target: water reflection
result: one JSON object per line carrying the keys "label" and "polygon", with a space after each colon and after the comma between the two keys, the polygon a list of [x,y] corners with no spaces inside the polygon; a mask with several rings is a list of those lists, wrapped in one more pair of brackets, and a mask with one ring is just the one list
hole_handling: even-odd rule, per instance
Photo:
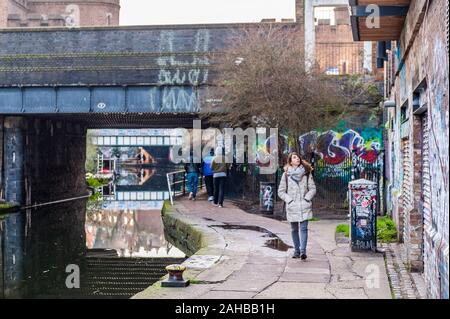
{"label": "water reflection", "polygon": [[[72,202],[25,211],[16,214],[5,216],[0,221],[0,297],[9,298],[30,297],[34,298],[86,296],[113,297],[128,297],[152,284],[165,273],[164,265],[184,261],[185,254],[166,240],[161,215],[162,202],[168,198],[166,173],[176,168],[169,166],[162,166],[147,167],[126,165],[119,167],[117,179],[108,187],[111,191],[104,200],[98,201],[77,200]],[[65,283],[67,277],[66,268],[70,263],[80,266],[82,288],[78,291],[68,290]],[[128,268],[139,274],[139,278],[131,281],[136,283],[129,287],[130,281],[122,283],[120,278],[134,276],[126,269]]]}
{"label": "water reflection", "polygon": [[145,168],[138,166],[125,166],[120,168],[118,172],[118,176],[114,184],[117,185],[139,185],[141,186],[150,181],[156,172],[156,168]]}
{"label": "water reflection", "polygon": [[168,242],[164,236],[164,228],[159,210],[130,209],[116,210],[107,210],[91,211],[87,212],[86,227],[86,245],[88,249],[112,249],[116,250],[119,257],[139,257],[144,258],[169,257],[184,258],[185,254]]}
{"label": "water reflection", "polygon": [[[90,249],[114,249],[119,257],[133,257],[148,258],[167,257],[184,258],[185,254],[166,240],[164,236],[164,228],[161,217],[161,211],[164,201],[170,198],[165,174],[177,168],[168,164],[169,160],[159,159],[160,165],[152,166],[137,164],[133,165],[128,161],[122,161],[117,164],[114,179],[107,188],[113,190],[99,202],[89,202],[86,221],[86,246]],[[137,152],[126,148],[126,152],[131,153]],[[147,152],[145,158],[152,157]],[[143,148],[138,148],[141,155]]]}
{"label": "water reflection", "polygon": [[54,292],[66,290],[65,282],[66,276],[65,269],[68,264],[75,264],[83,267],[83,257],[86,253],[84,226],[86,201],[83,200],[34,210],[30,210],[8,216],[0,222],[1,252],[2,293],[4,298],[37,297],[45,297]]}

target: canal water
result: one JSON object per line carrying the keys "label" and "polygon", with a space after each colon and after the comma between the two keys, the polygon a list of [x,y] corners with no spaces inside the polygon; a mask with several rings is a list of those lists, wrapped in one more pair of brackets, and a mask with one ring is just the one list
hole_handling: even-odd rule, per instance
{"label": "canal water", "polygon": [[156,165],[127,165],[118,167],[115,181],[104,189],[103,199],[99,201],[84,199],[24,211],[0,217],[0,297],[7,298],[128,298],[151,285],[166,274],[165,266],[184,261],[187,256],[165,238],[161,212],[163,202],[168,196],[166,173],[179,169],[164,162]]}

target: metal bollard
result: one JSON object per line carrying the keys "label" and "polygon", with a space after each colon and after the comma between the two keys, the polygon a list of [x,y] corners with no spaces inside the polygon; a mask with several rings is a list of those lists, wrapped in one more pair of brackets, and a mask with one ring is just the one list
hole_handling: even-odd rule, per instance
{"label": "metal bollard", "polygon": [[190,280],[184,280],[183,277],[183,273],[186,269],[186,267],[182,265],[173,264],[173,265],[166,266],[165,270],[167,270],[169,274],[169,278],[168,279],[161,282],[161,287],[186,287],[190,284]]}

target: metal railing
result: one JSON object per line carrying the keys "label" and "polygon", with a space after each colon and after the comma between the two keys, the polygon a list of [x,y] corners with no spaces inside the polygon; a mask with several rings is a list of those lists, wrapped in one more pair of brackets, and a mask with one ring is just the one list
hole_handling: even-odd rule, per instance
{"label": "metal railing", "polygon": [[[185,170],[177,170],[179,171],[170,172],[166,174],[167,178],[168,188],[171,205],[173,205],[174,198],[181,195],[185,195],[187,192],[187,175]],[[197,188],[202,190],[203,186],[203,176],[199,175]]]}

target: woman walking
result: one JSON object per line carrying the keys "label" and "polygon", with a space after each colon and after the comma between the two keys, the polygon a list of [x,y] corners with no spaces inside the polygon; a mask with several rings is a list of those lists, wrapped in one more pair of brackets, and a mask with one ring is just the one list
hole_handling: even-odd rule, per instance
{"label": "woman walking", "polygon": [[294,152],[288,155],[287,163],[284,169],[284,173],[281,179],[278,191],[278,195],[286,204],[286,217],[291,226],[292,237],[295,251],[292,258],[300,258],[303,260],[307,259],[306,251],[308,236],[308,220],[312,219],[312,199],[316,193],[316,189],[312,174],[312,168],[310,164],[301,158],[298,153]]}

